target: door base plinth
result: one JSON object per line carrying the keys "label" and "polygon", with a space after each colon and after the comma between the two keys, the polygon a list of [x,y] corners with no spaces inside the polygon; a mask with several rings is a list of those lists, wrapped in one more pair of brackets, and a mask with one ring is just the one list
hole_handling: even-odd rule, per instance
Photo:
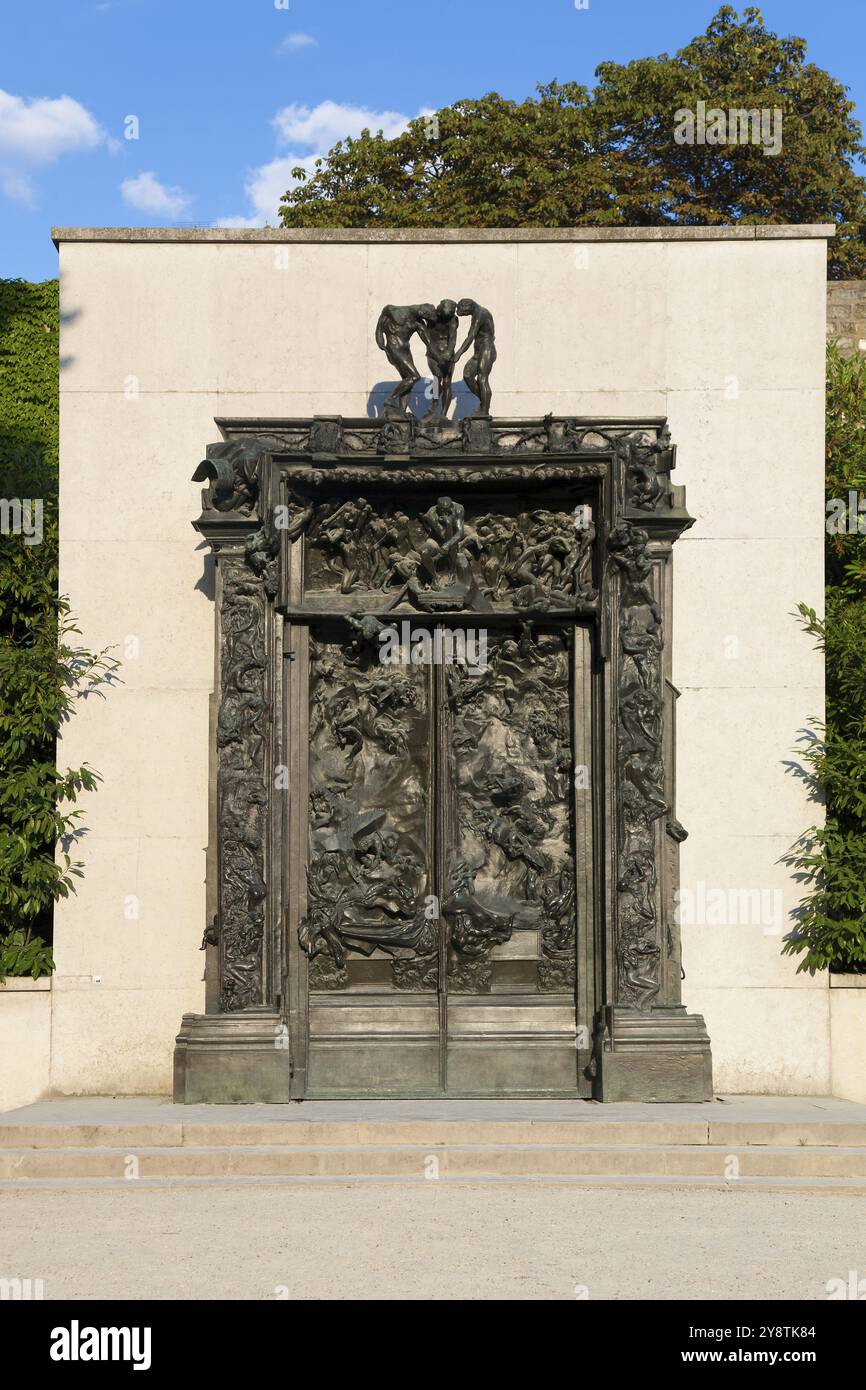
{"label": "door base plinth", "polygon": [[229,1104],[286,1103],[290,1101],[289,1033],[280,1015],[272,1010],[208,1015],[185,1014],[176,1041],[174,1060],[174,1102],[187,1104],[208,1103]]}
{"label": "door base plinth", "polygon": [[642,1012],[625,1009],[610,1009],[602,1049],[599,1054],[593,1098],[606,1102],[683,1102],[712,1101],[713,1095],[710,1042],[703,1018],[679,1006]]}

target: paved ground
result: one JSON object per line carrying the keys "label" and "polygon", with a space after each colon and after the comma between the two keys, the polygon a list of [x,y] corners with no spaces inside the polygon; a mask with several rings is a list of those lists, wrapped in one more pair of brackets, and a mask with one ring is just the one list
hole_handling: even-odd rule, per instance
{"label": "paved ground", "polygon": [[709,1192],[692,1189],[598,1190],[500,1183],[448,1188],[431,1183],[423,1186],[368,1186],[204,1188],[0,1192],[0,1277],[42,1278],[45,1299],[258,1299],[513,1300],[754,1298],[824,1300],[828,1279],[848,1280],[851,1269],[866,1279],[866,1205],[862,1198],[808,1193]]}
{"label": "paved ground", "polygon": [[[43,1279],[46,1299],[141,1298],[192,1299],[572,1299],[583,1296],[598,1299],[825,1299],[829,1280],[866,1279],[866,1204],[861,1197],[822,1192],[724,1191],[663,1186],[636,1190],[495,1180],[462,1186],[443,1183],[277,1185],[255,1178],[242,1187],[161,1185],[147,1188],[0,1191],[0,1278]],[[164,1099],[57,1099],[0,1115],[0,1124],[221,1124],[344,1120],[572,1120],[579,1124],[613,1120],[769,1122],[864,1122],[866,1107],[827,1098],[735,1097],[700,1105],[598,1105],[577,1101],[310,1102],[285,1106],[174,1106]]]}
{"label": "paved ground", "polygon": [[0,1126],[27,1124],[152,1124],[156,1123],[217,1124],[329,1121],[384,1121],[418,1120],[471,1121],[562,1120],[587,1123],[621,1120],[759,1122],[797,1123],[802,1121],[851,1123],[866,1121],[866,1105],[828,1097],[737,1096],[700,1103],[683,1104],[619,1103],[602,1104],[578,1100],[364,1100],[308,1101],[283,1105],[176,1105],[163,1098],[69,1097],[43,1101],[18,1109],[0,1113]]}

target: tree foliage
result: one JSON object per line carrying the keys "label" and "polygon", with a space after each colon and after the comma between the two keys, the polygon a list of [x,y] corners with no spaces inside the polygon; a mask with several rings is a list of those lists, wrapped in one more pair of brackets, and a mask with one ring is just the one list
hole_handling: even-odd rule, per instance
{"label": "tree foliage", "polygon": [[68,894],[82,867],[70,854],[80,812],[73,807],[80,792],[96,786],[97,775],[88,767],[57,770],[54,741],[76,698],[102,684],[117,664],[104,653],[91,653],[74,642],[77,631],[57,590],[58,282],[36,284],[3,279],[0,283],[0,499],[42,503],[42,540],[34,544],[9,530],[10,512],[6,512],[7,529],[0,537],[0,974],[49,971],[52,903]]}
{"label": "tree foliage", "polygon": [[[798,606],[806,631],[813,635],[826,657],[826,721],[806,743],[801,756],[826,807],[826,824],[811,827],[795,845],[788,859],[809,889],[799,910],[797,926],[785,943],[786,952],[803,955],[801,967],[866,972],[866,535],[850,528],[850,516],[842,529],[829,532],[826,545],[826,614],[822,620],[805,603]],[[845,501],[866,495],[866,358],[859,354],[847,360],[833,344],[828,350],[826,472],[828,497]]]}
{"label": "tree foliage", "polygon": [[[418,117],[393,140],[369,131],[340,142],[316,164],[311,178],[300,167],[292,172],[298,183],[283,196],[279,213],[284,227],[388,227],[641,226],[834,222],[838,230],[830,249],[830,276],[848,278],[866,273],[866,182],[852,167],[862,159],[861,130],[842,84],[806,59],[806,41],[769,32],[757,8],[746,9],[741,17],[724,5],[701,34],[675,54],[600,65],[594,91],[572,82],[540,84],[535,97],[517,103],[492,92],[480,98],[460,100],[431,117]],[[676,111],[695,108],[701,99],[709,108],[782,111],[782,149],[769,157],[758,144],[678,144],[674,138]]]}

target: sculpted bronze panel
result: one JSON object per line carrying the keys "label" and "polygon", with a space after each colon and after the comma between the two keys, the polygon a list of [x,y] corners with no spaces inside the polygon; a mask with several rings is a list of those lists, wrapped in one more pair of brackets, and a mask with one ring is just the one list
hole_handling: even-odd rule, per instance
{"label": "sculpted bronze panel", "polygon": [[491,511],[483,503],[459,502],[444,494],[425,506],[424,501],[399,504],[379,496],[318,499],[306,510],[296,502],[296,514],[310,519],[306,527],[305,589],[311,593],[385,595],[388,610],[406,602],[425,612],[484,612],[501,608],[542,612],[552,608],[567,609],[579,601],[594,602],[593,550],[597,532],[589,506],[579,505],[570,510],[549,506]]}
{"label": "sculpted bronze panel", "polygon": [[261,1004],[266,886],[264,852],[267,817],[266,765],[267,661],[262,585],[242,562],[234,562],[224,567],[221,597],[221,687],[217,726],[218,776],[218,816],[222,848],[219,881],[219,943],[221,955],[221,1007],[228,1012]]}
{"label": "sculpted bronze panel", "polygon": [[310,958],[310,988],[341,989],[350,986],[347,958],[353,952],[368,958],[378,951],[400,962],[420,957],[429,963],[427,987],[435,986],[435,963],[438,940],[436,923],[426,910],[431,874],[427,821],[429,794],[429,673],[421,666],[389,666],[379,662],[379,649],[360,636],[340,641],[314,631],[310,639],[310,853],[307,888],[308,910],[299,930],[299,940]]}
{"label": "sculpted bronze panel", "polygon": [[611,563],[619,575],[619,657],[617,750],[619,762],[618,802],[619,896],[619,927],[617,940],[618,998],[624,1004],[647,1007],[660,991],[661,942],[659,929],[656,821],[669,813],[663,745],[662,651],[663,647],[662,613],[652,587],[653,564],[648,554],[648,532],[623,521],[611,534],[608,545]]}
{"label": "sculpted bronze panel", "polygon": [[523,987],[567,990],[574,985],[575,898],[572,823],[573,767],[571,740],[570,644],[568,634],[557,630],[535,633],[526,623],[518,635],[493,636],[488,645],[486,669],[480,671],[454,666],[447,669],[449,791],[454,797],[453,892],[444,909],[453,919],[448,987],[466,992],[487,992],[493,983],[492,947],[520,935],[523,939],[525,957],[538,963]]}
{"label": "sculpted bronze panel", "polygon": [[[326,637],[313,625],[310,643],[310,782],[311,828],[306,914],[298,929],[314,989],[343,990],[384,976],[352,970],[352,957],[391,957],[390,985],[401,990],[435,988],[444,963],[449,991],[459,993],[572,991],[575,983],[575,867],[573,847],[572,627],[534,625],[534,617],[595,600],[594,523],[588,505],[523,508],[518,498],[496,511],[484,500],[457,503],[444,495],[428,503],[423,493],[399,506],[377,495],[315,500],[305,529],[304,592],[333,594],[376,605],[382,617],[347,615]],[[386,614],[410,605],[424,614],[477,614],[424,628],[394,650]],[[484,614],[515,614],[507,630],[487,631]],[[500,959],[494,949],[513,941],[514,949]]]}

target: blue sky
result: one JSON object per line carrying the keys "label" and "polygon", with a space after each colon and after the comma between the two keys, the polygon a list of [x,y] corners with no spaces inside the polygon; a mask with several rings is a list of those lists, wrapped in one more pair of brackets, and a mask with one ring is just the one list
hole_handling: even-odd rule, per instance
{"label": "blue sky", "polygon": [[[541,80],[575,80],[591,86],[597,63],[674,51],[703,29],[718,6],[713,0],[593,0],[582,10],[571,0],[258,0],[3,0],[0,57],[0,275],[39,279],[57,274],[50,225],[254,225],[277,220],[277,198],[288,182],[288,169],[369,123],[394,132],[408,116],[493,90],[520,100]],[[810,58],[849,86],[862,120],[866,114],[866,4],[859,0],[774,0],[760,6],[769,28],[806,37]]]}

